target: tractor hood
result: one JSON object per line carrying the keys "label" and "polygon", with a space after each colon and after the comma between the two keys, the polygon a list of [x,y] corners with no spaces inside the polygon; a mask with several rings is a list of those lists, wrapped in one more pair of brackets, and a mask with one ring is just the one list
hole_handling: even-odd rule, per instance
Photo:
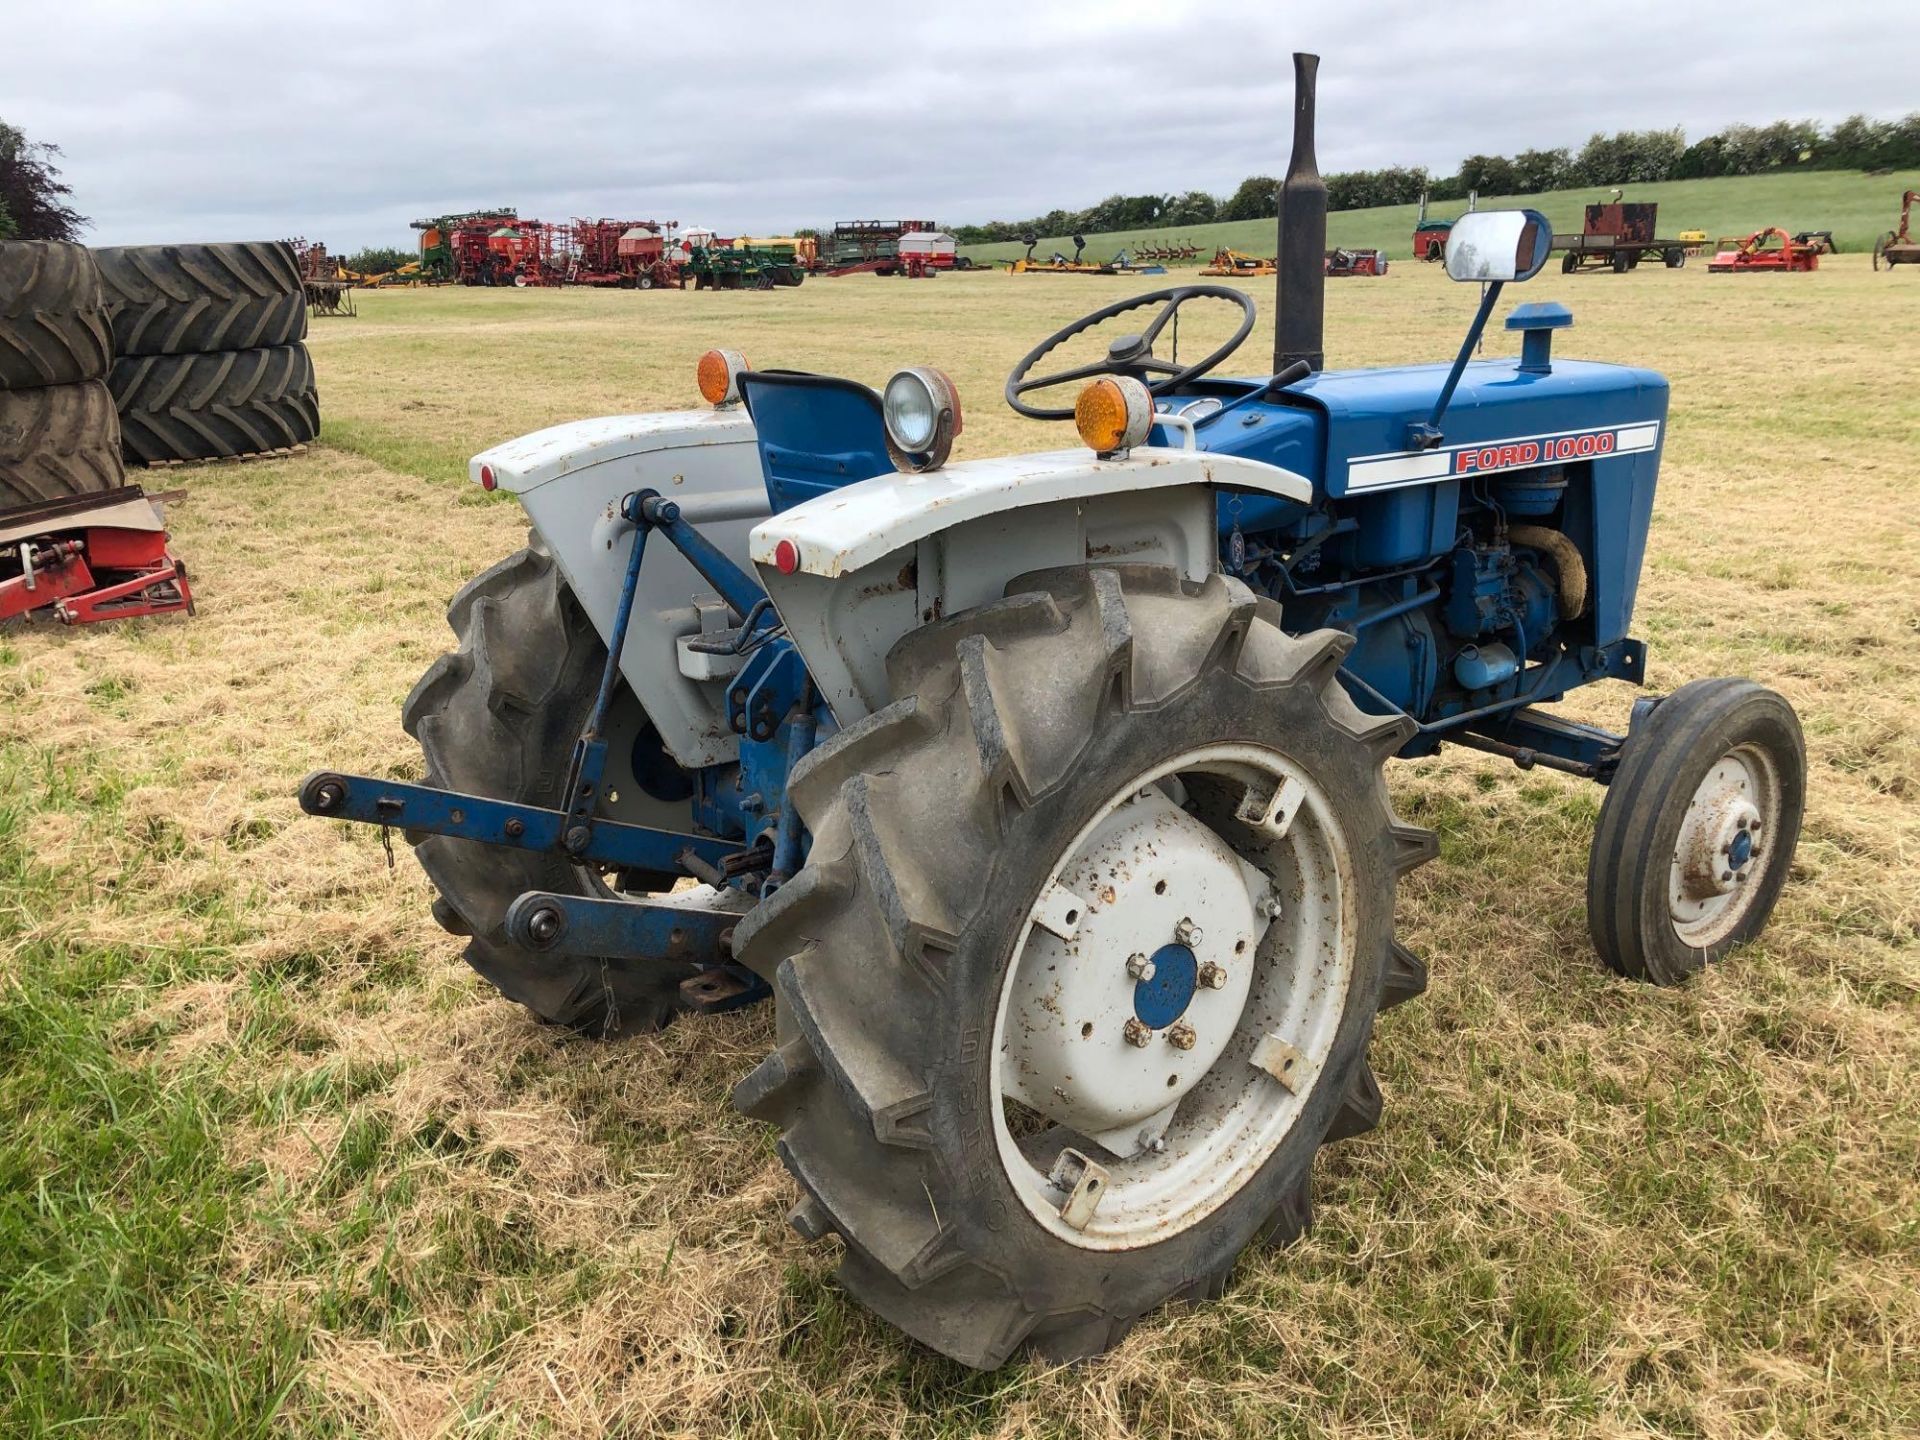
{"label": "tractor hood", "polygon": [[1554,360],[1546,372],[1525,371],[1512,359],[1469,363],[1443,421],[1440,445],[1421,449],[1409,444],[1408,426],[1429,415],[1450,369],[1445,363],[1377,370],[1319,372],[1288,388],[1282,401],[1252,401],[1199,432],[1208,450],[1263,459],[1319,477],[1320,494],[1331,497],[1434,482],[1458,476],[1658,450],[1667,408],[1668,382],[1653,371],[1595,362]]}

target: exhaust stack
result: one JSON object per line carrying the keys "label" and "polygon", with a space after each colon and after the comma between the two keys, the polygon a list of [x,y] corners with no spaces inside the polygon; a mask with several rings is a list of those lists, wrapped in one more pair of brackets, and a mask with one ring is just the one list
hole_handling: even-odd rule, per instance
{"label": "exhaust stack", "polygon": [[1276,322],[1274,373],[1302,359],[1316,372],[1324,368],[1324,259],[1326,232],[1327,190],[1317,168],[1315,152],[1315,122],[1317,55],[1295,52],[1294,150],[1280,192],[1278,223]]}

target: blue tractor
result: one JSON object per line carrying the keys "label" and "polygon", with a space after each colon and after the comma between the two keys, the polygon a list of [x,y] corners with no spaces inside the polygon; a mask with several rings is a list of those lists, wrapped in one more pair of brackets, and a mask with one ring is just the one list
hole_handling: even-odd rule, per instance
{"label": "blue tractor", "polygon": [[[1048,338],[1014,368],[1005,396],[1021,414],[1074,422],[1081,444],[1060,451],[949,463],[963,411],[941,371],[912,367],[883,387],[705,355],[697,378],[710,410],[578,421],[503,444],[471,462],[477,483],[517,494],[534,526],[529,546],[467,585],[449,611],[460,646],[425,673],[403,712],[426,757],[424,784],[321,771],[300,792],[309,814],[402,828],[437,892],[434,911],[484,977],[550,1023],[609,1034],[773,997],[774,1047],[734,1091],[739,1108],[778,1127],[803,1236],[840,1238],[845,1288],[914,1337],[969,1366],[995,1367],[1026,1343],[1056,1358],[1100,1353],[1156,1305],[1217,1294],[1244,1246],[1302,1232],[1317,1150],[1376,1125],[1382,1098],[1366,1056],[1376,1014],[1422,993],[1426,969],[1393,935],[1397,877],[1434,855],[1434,837],[1394,817],[1384,763],[1462,745],[1606,784],[1587,885],[1591,935],[1608,966],[1660,984],[1679,982],[1762,928],[1787,875],[1803,810],[1804,746],[1791,708],[1746,680],[1703,680],[1637,703],[1624,736],[1555,716],[1550,703],[1593,680],[1641,681],[1646,648],[1629,633],[1667,420],[1667,383],[1650,371],[1555,358],[1566,310],[1541,303],[1512,310],[1519,360],[1469,360],[1505,285],[1530,278],[1549,258],[1551,226],[1531,210],[1463,215],[1447,236],[1446,269],[1484,291],[1453,365],[1327,372],[1321,352],[1325,193],[1313,162],[1313,56],[1297,57],[1295,155],[1282,191],[1276,356],[1265,375],[1214,375],[1252,328],[1254,302],[1235,287],[1189,286],[1122,299]],[[1173,359],[1181,312],[1238,306],[1233,336],[1200,359]],[[1098,324],[1143,320],[1078,366],[1049,358]]]}

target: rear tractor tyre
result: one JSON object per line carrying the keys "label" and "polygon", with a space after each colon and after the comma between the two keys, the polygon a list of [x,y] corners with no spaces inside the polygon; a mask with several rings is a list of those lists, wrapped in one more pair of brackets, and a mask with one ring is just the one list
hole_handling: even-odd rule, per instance
{"label": "rear tractor tyre", "polygon": [[1391,937],[1396,877],[1433,854],[1432,836],[1394,821],[1380,769],[1411,733],[1405,722],[1362,715],[1335,679],[1349,641],[1330,632],[1289,638],[1240,583],[1218,576],[1195,585],[1158,566],[1057,569],[1013,581],[1009,598],[912,633],[887,658],[893,703],[833,738],[796,767],[789,791],[814,837],[806,867],[740,926],[740,954],[776,985],[778,1049],[735,1089],[737,1107],[782,1129],[779,1151],[802,1192],[790,1221],[805,1238],[843,1237],[840,1281],[856,1298],[921,1342],[968,1366],[995,1368],[1025,1342],[1060,1361],[1099,1354],[1163,1302],[1218,1296],[1241,1249],[1257,1239],[1288,1243],[1308,1226],[1310,1166],[1321,1145],[1373,1128],[1381,1100],[1366,1054],[1376,1011],[1422,991],[1426,972]]}
{"label": "rear tractor tyre", "polygon": [[112,357],[111,337],[98,274],[91,252],[84,245],[62,242],[9,241],[0,245],[0,391],[82,383],[104,378]]}
{"label": "rear tractor tyre", "polygon": [[136,356],[115,361],[109,381],[121,415],[121,430],[128,459],[140,462],[221,458],[270,452],[313,441],[319,430],[318,398],[311,359],[304,344],[206,354]]}
{"label": "rear tractor tyre", "polygon": [[[570,750],[591,711],[605,660],[606,648],[542,546],[532,544],[462,588],[447,612],[460,647],[431,666],[404,702],[403,725],[425,752],[427,785],[549,808],[561,808]],[[507,943],[503,919],[512,901],[530,889],[606,898],[615,894],[605,877],[562,857],[437,836],[411,837],[417,858],[438,892],[433,914],[446,929],[469,938],[464,958],[484,979],[547,1022],[598,1036],[660,1029],[676,1009],[679,982],[694,972],[687,964],[663,961],[656,964],[530,953]],[[689,829],[683,810],[692,785],[664,754],[631,693],[621,686],[609,724],[608,790],[632,797],[651,794],[655,810],[623,817]],[[674,876],[629,876],[630,889],[667,890]]]}
{"label": "rear tractor tyre", "polygon": [[92,382],[18,390],[0,390],[0,509],[110,490],[125,484],[119,425],[112,396],[103,382]]}
{"label": "rear tractor tyre", "polygon": [[1781,696],[1745,679],[1719,678],[1692,682],[1669,695],[1633,728],[1603,803],[1591,850],[1587,894],[1590,936],[1603,961],[1617,973],[1667,987],[1684,981],[1763,930],[1788,876],[1803,816],[1806,766],[1804,740],[1795,712]]}
{"label": "rear tractor tyre", "polygon": [[115,353],[118,357],[212,352],[289,345],[306,336],[305,290],[291,246],[282,241],[109,247],[94,251],[111,321]]}

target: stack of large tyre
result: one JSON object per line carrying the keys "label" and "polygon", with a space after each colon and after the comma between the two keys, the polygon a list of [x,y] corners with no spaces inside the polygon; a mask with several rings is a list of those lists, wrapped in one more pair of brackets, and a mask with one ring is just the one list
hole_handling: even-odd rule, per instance
{"label": "stack of large tyre", "polygon": [[120,429],[106,379],[111,362],[109,327],[95,262],[85,246],[60,242],[0,241],[0,509],[111,489],[124,483]]}
{"label": "stack of large tyre", "polygon": [[285,451],[315,438],[319,423],[317,392],[307,347],[304,290],[292,247],[283,241],[100,248],[95,251],[116,354],[109,378],[127,459],[139,463],[225,458]]}

